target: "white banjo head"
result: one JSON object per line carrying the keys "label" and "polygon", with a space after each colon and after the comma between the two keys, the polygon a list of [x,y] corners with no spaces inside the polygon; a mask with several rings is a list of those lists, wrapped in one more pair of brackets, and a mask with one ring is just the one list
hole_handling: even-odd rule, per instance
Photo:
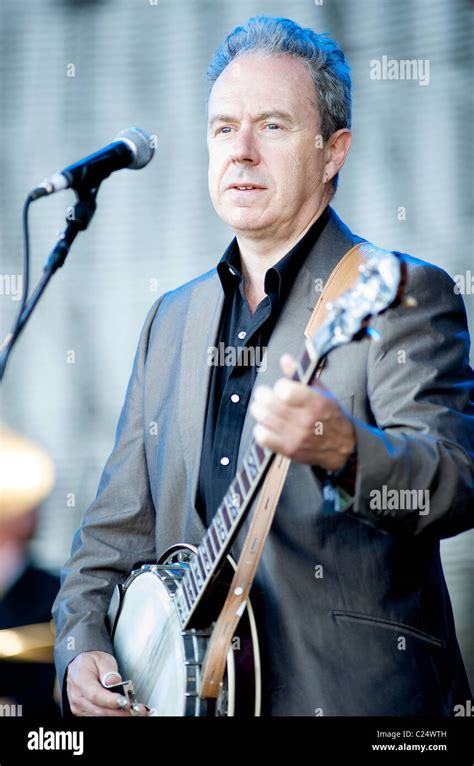
{"label": "white banjo head", "polygon": [[153,715],[164,716],[184,716],[186,683],[185,661],[181,629],[177,612],[166,587],[155,571],[140,571],[125,591],[120,616],[113,639],[114,653],[124,680],[132,679],[137,700],[145,703],[156,711]]}
{"label": "white banjo head", "polygon": [[[147,564],[133,571],[123,586],[117,586],[108,609],[108,619],[112,637],[113,649],[123,681],[132,681],[135,699],[149,706],[154,716],[211,716],[259,715],[261,700],[259,646],[253,610],[249,598],[241,623],[242,629],[238,639],[240,652],[235,653],[233,646],[229,648],[222,687],[217,700],[203,700],[199,694],[202,668],[214,623],[202,628],[183,628],[174,597],[192,558],[196,553],[192,546],[182,544],[167,549],[156,564]],[[228,577],[232,576],[236,566],[232,558],[227,555]],[[237,693],[237,675],[244,672],[246,680]],[[251,667],[251,677],[247,677]]]}

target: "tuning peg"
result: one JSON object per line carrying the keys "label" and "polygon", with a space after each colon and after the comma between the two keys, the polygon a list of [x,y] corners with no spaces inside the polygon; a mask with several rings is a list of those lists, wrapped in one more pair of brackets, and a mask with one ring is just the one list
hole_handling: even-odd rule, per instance
{"label": "tuning peg", "polygon": [[402,300],[400,305],[405,308],[413,308],[417,306],[418,304],[417,300],[413,297],[411,296],[407,296]]}

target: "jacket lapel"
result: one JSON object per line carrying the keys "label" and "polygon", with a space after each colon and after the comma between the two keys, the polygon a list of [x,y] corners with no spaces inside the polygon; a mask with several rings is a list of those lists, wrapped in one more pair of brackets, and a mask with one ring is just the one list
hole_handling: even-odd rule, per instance
{"label": "jacket lapel", "polygon": [[187,541],[199,541],[206,529],[195,507],[195,502],[198,482],[211,367],[208,362],[208,347],[216,345],[217,336],[224,300],[224,293],[216,271],[212,276],[198,283],[192,294],[189,304],[183,341],[178,413],[183,452],[188,478],[188,489],[187,496],[192,503],[187,515],[185,537]]}

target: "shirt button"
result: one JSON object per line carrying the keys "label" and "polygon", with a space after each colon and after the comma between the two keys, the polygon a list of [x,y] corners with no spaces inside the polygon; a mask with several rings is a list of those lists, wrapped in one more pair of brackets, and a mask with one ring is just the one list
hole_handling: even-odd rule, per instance
{"label": "shirt button", "polygon": [[247,334],[246,331],[240,331],[238,334],[238,338],[240,339],[244,339],[245,338]]}
{"label": "shirt button", "polygon": [[232,394],[231,397],[230,396],[232,402],[235,403],[239,402],[240,398],[241,397],[237,394]]}
{"label": "shirt button", "polygon": [[225,466],[229,464],[230,463],[230,459],[227,457],[225,456],[220,459],[220,463]]}

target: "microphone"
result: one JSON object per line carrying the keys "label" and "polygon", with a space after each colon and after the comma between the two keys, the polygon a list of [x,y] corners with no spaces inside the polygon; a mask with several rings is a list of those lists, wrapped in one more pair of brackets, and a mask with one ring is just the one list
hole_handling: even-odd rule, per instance
{"label": "microphone", "polygon": [[117,137],[112,143],[46,179],[29,193],[29,199],[33,200],[69,188],[77,189],[85,186],[90,189],[94,189],[113,172],[122,168],[141,169],[149,163],[154,154],[151,137],[145,130],[137,127],[130,127],[120,132]]}

